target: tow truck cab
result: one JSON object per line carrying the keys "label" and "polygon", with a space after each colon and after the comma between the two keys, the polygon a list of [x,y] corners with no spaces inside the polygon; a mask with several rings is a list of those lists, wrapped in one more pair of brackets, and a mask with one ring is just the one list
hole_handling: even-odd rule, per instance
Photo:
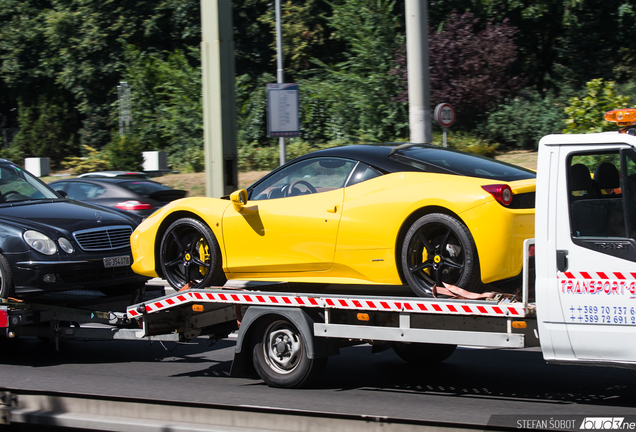
{"label": "tow truck cab", "polygon": [[548,362],[607,363],[636,367],[636,138],[632,128],[619,132],[577,135],[548,135],[541,140],[539,146],[535,234],[536,250],[536,297],[538,328],[544,357]]}

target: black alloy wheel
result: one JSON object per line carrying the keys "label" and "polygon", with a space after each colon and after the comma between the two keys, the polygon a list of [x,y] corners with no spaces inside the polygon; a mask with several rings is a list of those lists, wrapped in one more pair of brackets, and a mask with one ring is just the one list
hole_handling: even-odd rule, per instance
{"label": "black alloy wheel", "polygon": [[172,223],[162,237],[160,248],[160,265],[164,277],[174,289],[178,290],[189,284],[189,288],[204,288],[210,286],[221,286],[227,281],[222,268],[220,248],[216,239],[211,229],[199,220],[191,218],[182,218]]}
{"label": "black alloy wheel", "polygon": [[481,284],[479,267],[475,243],[469,230],[462,222],[451,216],[439,213],[433,213],[421,217],[411,226],[405,237],[402,248],[402,271],[407,283],[418,296],[427,297],[433,296],[433,289],[434,285],[441,286],[445,283],[457,286],[469,291],[478,292]]}

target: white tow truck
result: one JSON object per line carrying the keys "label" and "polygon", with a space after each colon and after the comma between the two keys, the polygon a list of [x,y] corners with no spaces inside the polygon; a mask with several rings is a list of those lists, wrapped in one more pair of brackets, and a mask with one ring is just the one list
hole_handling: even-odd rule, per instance
{"label": "white tow truck", "polygon": [[[426,363],[442,361],[451,355],[457,345],[514,348],[540,346],[546,362],[635,367],[636,358],[636,133],[628,127],[620,133],[546,136],[540,141],[537,176],[535,238],[525,240],[523,286],[514,299],[504,296],[496,300],[471,300],[385,295],[358,295],[294,292],[292,285],[272,284],[255,290],[218,288],[183,291],[168,295],[147,296],[117,312],[110,312],[102,305],[89,319],[86,305],[79,314],[76,308],[57,308],[5,302],[0,308],[0,327],[7,336],[31,335],[58,339],[71,338],[188,340],[205,335],[218,339],[238,329],[232,374],[241,374],[254,369],[268,385],[282,387],[298,387],[307,385],[320,374],[328,357],[344,346],[368,343],[379,349],[391,346],[400,357],[409,362]],[[94,329],[94,321],[109,325]]]}

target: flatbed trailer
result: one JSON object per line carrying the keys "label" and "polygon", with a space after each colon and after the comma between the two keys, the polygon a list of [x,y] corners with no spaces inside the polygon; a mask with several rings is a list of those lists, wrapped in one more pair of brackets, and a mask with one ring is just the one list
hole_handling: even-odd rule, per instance
{"label": "flatbed trailer", "polygon": [[[254,369],[269,385],[285,387],[305,386],[318,377],[328,356],[336,354],[343,347],[370,342],[376,349],[394,348],[406,361],[425,358],[425,362],[441,361],[449,356],[458,345],[516,348],[538,345],[535,307],[529,300],[528,285],[526,281],[520,301],[464,300],[435,298],[298,293],[285,292],[280,284],[265,285],[271,291],[219,288],[187,290],[163,296],[163,289],[146,290],[135,304],[126,303],[126,298],[95,297],[75,305],[4,301],[0,306],[0,325],[7,337],[32,336],[54,340],[57,346],[60,340],[154,340],[183,342],[205,335],[216,341],[238,330],[232,374],[246,374]],[[526,251],[530,250],[531,241],[527,241]]]}

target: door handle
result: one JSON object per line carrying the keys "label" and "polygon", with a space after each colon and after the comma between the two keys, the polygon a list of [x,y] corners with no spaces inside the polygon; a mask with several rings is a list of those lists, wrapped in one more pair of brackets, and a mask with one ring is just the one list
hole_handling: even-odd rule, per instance
{"label": "door handle", "polygon": [[568,251],[566,250],[557,250],[557,270],[561,272],[563,272],[567,271],[568,267],[568,257],[567,259]]}
{"label": "door handle", "polygon": [[327,212],[332,213],[337,213],[338,211],[338,205],[335,205],[332,207],[327,208]]}

